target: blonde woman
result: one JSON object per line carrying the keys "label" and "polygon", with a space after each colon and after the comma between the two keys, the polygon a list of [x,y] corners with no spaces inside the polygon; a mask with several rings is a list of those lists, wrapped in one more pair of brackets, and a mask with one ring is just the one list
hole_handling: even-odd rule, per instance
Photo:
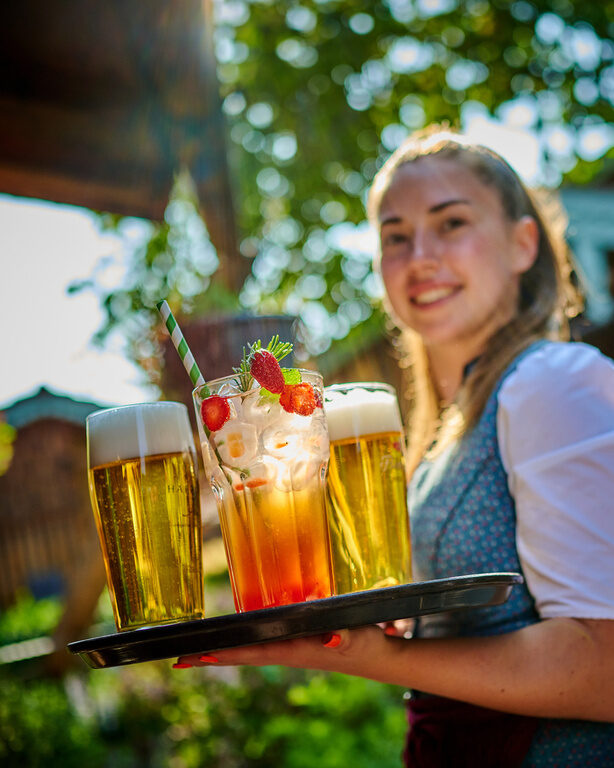
{"label": "blonde woman", "polygon": [[563,236],[502,157],[451,132],[433,129],[410,139],[388,160],[373,182],[368,211],[380,234],[379,262],[391,315],[406,335],[413,375],[410,451],[415,458],[409,489],[415,581],[492,571],[522,571],[525,581],[504,605],[418,620],[412,639],[391,636],[377,627],[338,631],[332,638],[310,638],[221,651],[213,657],[183,656],[184,665],[276,664],[341,672],[410,688],[409,732],[404,761],[413,768],[578,766],[614,766],[614,365],[591,346],[567,342],[567,320],[575,301]]}

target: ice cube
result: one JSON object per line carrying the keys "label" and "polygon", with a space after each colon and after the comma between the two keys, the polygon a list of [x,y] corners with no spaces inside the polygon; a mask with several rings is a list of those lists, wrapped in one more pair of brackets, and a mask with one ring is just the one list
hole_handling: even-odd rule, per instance
{"label": "ice cube", "polygon": [[275,481],[277,488],[286,492],[303,490],[309,484],[315,480],[323,465],[323,463],[307,451],[302,451],[294,459],[283,462],[278,462],[277,469],[277,475]]}
{"label": "ice cube", "polygon": [[243,399],[243,406],[242,417],[244,421],[254,424],[259,431],[270,421],[277,418],[281,409],[278,402],[274,399],[265,396],[261,396],[260,390],[256,390]]}
{"label": "ice cube", "polygon": [[221,397],[230,397],[239,393],[241,390],[236,380],[233,379],[226,381],[222,384],[216,389],[215,393]]}
{"label": "ice cube", "polygon": [[215,444],[222,461],[226,465],[230,467],[246,467],[256,456],[258,449],[258,437],[256,427],[251,424],[236,420],[232,420],[226,423],[220,430],[215,433]]}
{"label": "ice cube", "polygon": [[296,455],[300,449],[301,441],[301,436],[290,430],[286,427],[278,420],[270,427],[265,430],[262,434],[263,450],[269,455],[275,458],[282,459],[288,459]]}

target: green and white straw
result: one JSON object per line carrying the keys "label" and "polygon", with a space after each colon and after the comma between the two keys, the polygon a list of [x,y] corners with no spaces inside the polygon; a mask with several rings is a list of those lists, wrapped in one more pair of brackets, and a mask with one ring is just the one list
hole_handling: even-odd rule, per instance
{"label": "green and white straw", "polygon": [[190,350],[181,330],[174,317],[167,302],[163,300],[156,305],[159,312],[165,324],[174,345],[185,368],[195,388],[205,384],[205,380],[195,361],[193,354]]}

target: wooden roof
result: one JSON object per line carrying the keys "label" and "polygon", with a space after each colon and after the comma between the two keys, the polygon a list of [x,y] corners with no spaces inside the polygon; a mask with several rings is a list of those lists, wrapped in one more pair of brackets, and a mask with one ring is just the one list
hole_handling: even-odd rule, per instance
{"label": "wooden roof", "polygon": [[105,408],[112,407],[108,404],[101,404],[89,401],[79,401],[74,398],[63,394],[55,393],[45,387],[41,387],[31,395],[22,398],[3,408],[2,412],[7,422],[16,429],[20,429],[34,422],[46,419],[54,419],[85,427],[87,416],[94,411]]}
{"label": "wooden roof", "polygon": [[159,220],[163,215],[175,173],[186,166],[193,176],[211,238],[219,253],[234,258],[237,250],[233,207],[212,41],[212,0],[22,0],[3,4],[0,16],[0,192],[78,205],[92,209]]}

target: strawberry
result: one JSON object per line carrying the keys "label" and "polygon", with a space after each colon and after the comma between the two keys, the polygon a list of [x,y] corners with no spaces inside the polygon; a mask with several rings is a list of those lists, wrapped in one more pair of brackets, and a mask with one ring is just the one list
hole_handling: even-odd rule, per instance
{"label": "strawberry", "polygon": [[285,383],[283,374],[278,361],[272,353],[266,350],[261,349],[253,354],[250,366],[250,372],[252,376],[262,387],[275,394],[281,394],[284,390]]}
{"label": "strawberry", "polygon": [[316,407],[319,408],[323,409],[323,400],[322,396],[320,392],[314,388],[314,395],[315,399]]}
{"label": "strawberry", "polygon": [[306,382],[294,385],[291,397],[292,410],[299,415],[307,416],[312,414],[316,407],[316,399],[314,389],[312,385]]}
{"label": "strawberry", "polygon": [[227,422],[230,417],[230,406],[227,398],[222,397],[218,395],[214,395],[205,399],[201,405],[201,416],[206,427],[212,432],[218,431]]}
{"label": "strawberry", "polygon": [[283,391],[280,396],[279,402],[282,407],[286,412],[291,413],[293,412],[291,402],[292,390],[295,385],[285,385]]}
{"label": "strawberry", "polygon": [[305,416],[311,415],[317,406],[316,394],[312,385],[305,382],[293,385],[286,385],[280,397],[280,403],[283,409],[290,413],[294,413]]}

